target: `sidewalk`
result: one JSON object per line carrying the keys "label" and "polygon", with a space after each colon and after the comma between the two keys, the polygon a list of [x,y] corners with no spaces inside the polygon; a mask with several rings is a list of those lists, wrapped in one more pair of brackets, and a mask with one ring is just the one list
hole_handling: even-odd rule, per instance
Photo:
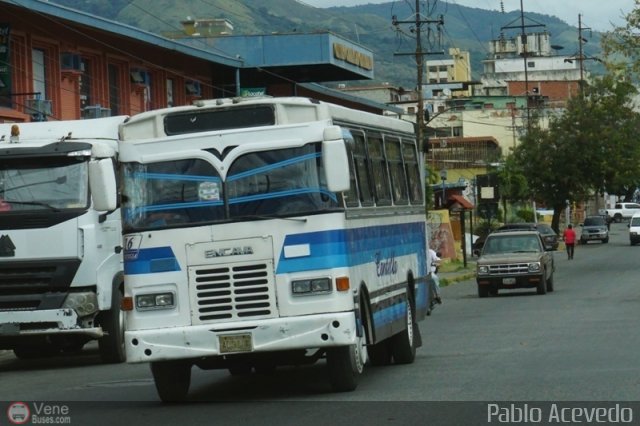
{"label": "sidewalk", "polygon": [[442,264],[438,273],[438,277],[440,278],[440,285],[443,287],[457,282],[469,280],[475,278],[476,270],[476,257],[471,259],[467,259],[466,266],[464,266],[462,261]]}

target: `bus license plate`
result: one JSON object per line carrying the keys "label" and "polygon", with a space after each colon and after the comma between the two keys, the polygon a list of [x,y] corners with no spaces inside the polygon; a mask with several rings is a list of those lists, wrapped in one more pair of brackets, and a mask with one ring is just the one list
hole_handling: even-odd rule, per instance
{"label": "bus license plate", "polygon": [[227,335],[219,336],[219,341],[220,353],[246,352],[250,352],[252,349],[252,340],[250,334],[240,334],[236,335]]}
{"label": "bus license plate", "polygon": [[516,283],[516,279],[514,278],[504,278],[503,280],[503,284],[508,285],[514,285]]}

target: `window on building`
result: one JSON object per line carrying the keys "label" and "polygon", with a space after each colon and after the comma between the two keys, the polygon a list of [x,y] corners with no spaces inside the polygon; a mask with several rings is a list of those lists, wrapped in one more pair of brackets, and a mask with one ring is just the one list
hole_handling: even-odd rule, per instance
{"label": "window on building", "polygon": [[85,108],[93,105],[92,92],[93,80],[92,63],[90,59],[83,57],[81,60],[81,68],[82,72],[79,77],[80,101],[80,108],[83,112]]}
{"label": "window on building", "polygon": [[169,77],[166,81],[166,91],[167,107],[172,107],[175,105],[174,100],[174,80],[170,78]]}
{"label": "window on building", "polygon": [[532,68],[536,67],[535,66],[535,62],[533,61],[528,61],[527,63],[527,67]]}
{"label": "window on building", "polygon": [[429,66],[428,69],[428,71],[434,73],[438,71],[438,67],[436,66]]}
{"label": "window on building", "polygon": [[461,131],[463,130],[461,126],[456,126],[451,128],[453,137],[461,137],[463,132]]}
{"label": "window on building", "polygon": [[33,78],[32,82],[33,88],[33,92],[36,93],[35,97],[43,100],[48,99],[47,94],[45,51],[40,49],[32,49],[32,62]]}
{"label": "window on building", "polygon": [[108,67],[109,91],[109,105],[111,113],[111,116],[115,116],[121,114],[122,112],[120,94],[121,90],[120,77],[121,72],[119,66],[115,64],[109,64]]}

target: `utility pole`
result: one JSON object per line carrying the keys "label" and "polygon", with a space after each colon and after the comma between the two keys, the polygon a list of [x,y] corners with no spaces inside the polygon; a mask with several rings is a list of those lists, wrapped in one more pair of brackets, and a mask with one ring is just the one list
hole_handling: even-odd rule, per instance
{"label": "utility pole", "polygon": [[541,24],[535,24],[525,25],[525,21],[523,4],[523,0],[520,0],[520,25],[516,26],[507,25],[501,28],[501,31],[507,29],[520,29],[521,31],[522,54],[524,63],[524,74],[525,90],[526,102],[527,124],[527,129],[530,129],[530,116],[529,95],[528,62],[528,43],[527,39],[526,28],[541,27],[545,26]]}
{"label": "utility pole", "polygon": [[582,15],[580,13],[579,16],[578,38],[579,46],[579,58],[578,56],[580,71],[580,78],[579,85],[580,95],[583,96],[584,76],[584,61],[585,59],[583,49],[583,44],[588,41],[582,36],[582,30],[591,30],[591,28],[582,26],[582,18],[581,20]]}
{"label": "utility pole", "polygon": [[444,25],[444,20],[442,15],[437,19],[423,19],[420,10],[420,0],[415,0],[415,20],[399,21],[395,14],[392,18],[392,24],[396,27],[400,24],[411,24],[415,26],[414,28],[416,39],[416,50],[412,53],[395,53],[395,55],[402,56],[415,55],[417,67],[417,90],[418,100],[416,122],[416,136],[421,152],[427,152],[428,148],[428,142],[425,147],[424,136],[426,132],[426,124],[424,118],[423,86],[424,62],[424,55],[444,54],[442,50],[436,52],[430,51],[423,51],[422,44],[422,27],[425,23],[427,25],[436,24],[439,26]]}

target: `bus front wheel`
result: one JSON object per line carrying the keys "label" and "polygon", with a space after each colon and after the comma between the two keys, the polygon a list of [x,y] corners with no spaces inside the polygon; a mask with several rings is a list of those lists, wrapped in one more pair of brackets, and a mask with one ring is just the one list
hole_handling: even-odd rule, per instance
{"label": "bus front wheel", "polygon": [[357,323],[359,324],[360,332],[355,345],[327,348],[326,357],[330,383],[333,390],[339,392],[354,391],[357,386],[359,377],[363,371],[368,358],[365,333],[363,327],[363,322],[361,318]]}
{"label": "bus front wheel", "polygon": [[100,323],[106,334],[99,339],[98,343],[100,355],[103,362],[108,363],[120,363],[125,361],[124,334],[124,313],[121,308],[122,293],[118,288],[114,288],[112,292],[112,300],[111,309],[101,313]]}
{"label": "bus front wheel", "polygon": [[177,402],[184,401],[187,395],[190,386],[191,372],[192,364],[182,361],[164,361],[162,362],[151,362],[151,369],[157,391],[160,398],[163,402]]}

